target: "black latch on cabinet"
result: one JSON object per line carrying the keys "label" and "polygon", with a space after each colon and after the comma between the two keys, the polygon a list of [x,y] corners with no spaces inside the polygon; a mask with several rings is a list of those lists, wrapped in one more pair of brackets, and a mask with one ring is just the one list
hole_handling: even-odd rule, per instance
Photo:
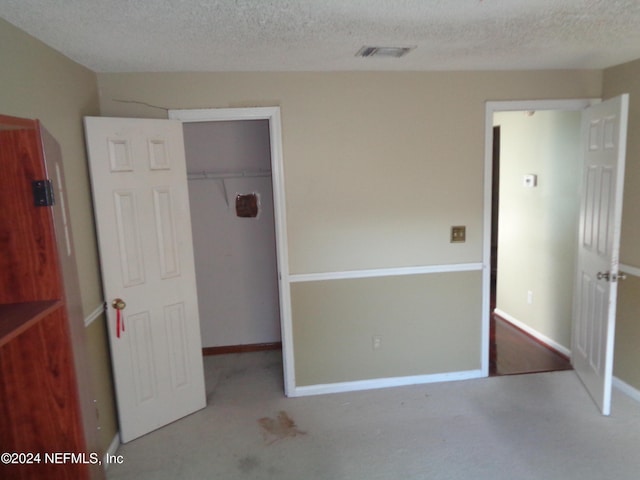
{"label": "black latch on cabinet", "polygon": [[43,180],[37,180],[32,182],[32,186],[34,201],[35,206],[42,207],[52,206],[55,204],[54,197],[52,182],[47,179]]}

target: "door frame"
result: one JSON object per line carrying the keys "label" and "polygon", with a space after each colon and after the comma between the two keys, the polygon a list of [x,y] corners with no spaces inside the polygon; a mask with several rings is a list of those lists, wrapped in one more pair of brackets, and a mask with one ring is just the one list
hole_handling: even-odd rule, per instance
{"label": "door frame", "polygon": [[494,113],[512,111],[556,110],[563,111],[580,111],[588,107],[601,102],[600,98],[585,98],[583,99],[532,100],[496,101],[486,101],[485,106],[485,141],[484,164],[484,188],[483,243],[482,316],[481,345],[481,366],[482,376],[489,377],[490,311],[491,268],[492,198],[492,180],[493,121]]}
{"label": "door frame", "polygon": [[249,108],[218,108],[196,109],[172,109],[168,111],[169,119],[178,120],[184,123],[201,122],[256,120],[269,120],[269,126],[271,163],[276,245],[276,254],[278,274],[278,282],[284,382],[284,392],[286,396],[291,396],[295,387],[294,358],[289,273],[288,249],[286,221],[286,207],[284,183],[284,168],[282,148],[282,131],[280,111],[280,107],[251,107]]}

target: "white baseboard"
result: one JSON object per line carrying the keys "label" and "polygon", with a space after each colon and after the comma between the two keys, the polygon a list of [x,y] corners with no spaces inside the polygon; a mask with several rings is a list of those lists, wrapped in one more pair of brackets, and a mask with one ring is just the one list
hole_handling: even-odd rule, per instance
{"label": "white baseboard", "polygon": [[497,315],[503,318],[538,340],[554,349],[571,359],[571,350],[546,336],[541,333],[518,320],[512,316],[501,310],[496,308],[494,311]]}
{"label": "white baseboard", "polygon": [[484,377],[481,370],[464,371],[436,374],[411,376],[397,377],[326,384],[322,384],[307,386],[295,387],[289,395],[291,397],[298,397],[324,394],[337,393],[404,386],[433,383],[472,379]]}
{"label": "white baseboard", "polygon": [[110,463],[107,458],[115,456],[118,449],[120,445],[120,440],[119,433],[117,432],[108,448],[108,449],[103,458],[103,464],[106,471]]}
{"label": "white baseboard", "polygon": [[639,390],[616,377],[613,377],[612,384],[616,388],[631,398],[640,403],[640,390]]}

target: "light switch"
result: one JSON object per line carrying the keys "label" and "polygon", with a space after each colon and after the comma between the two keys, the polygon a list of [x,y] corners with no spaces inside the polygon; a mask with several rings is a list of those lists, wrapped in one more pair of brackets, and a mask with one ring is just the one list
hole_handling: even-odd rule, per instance
{"label": "light switch", "polygon": [[452,226],[451,229],[451,237],[450,242],[453,243],[462,243],[466,241],[466,227],[464,226]]}

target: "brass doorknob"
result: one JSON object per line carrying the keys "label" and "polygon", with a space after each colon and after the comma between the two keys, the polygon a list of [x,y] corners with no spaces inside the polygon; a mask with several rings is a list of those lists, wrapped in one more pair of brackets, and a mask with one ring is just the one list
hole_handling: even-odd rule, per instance
{"label": "brass doorknob", "polygon": [[117,298],[112,301],[112,307],[117,310],[123,310],[126,306],[126,302],[119,298]]}

